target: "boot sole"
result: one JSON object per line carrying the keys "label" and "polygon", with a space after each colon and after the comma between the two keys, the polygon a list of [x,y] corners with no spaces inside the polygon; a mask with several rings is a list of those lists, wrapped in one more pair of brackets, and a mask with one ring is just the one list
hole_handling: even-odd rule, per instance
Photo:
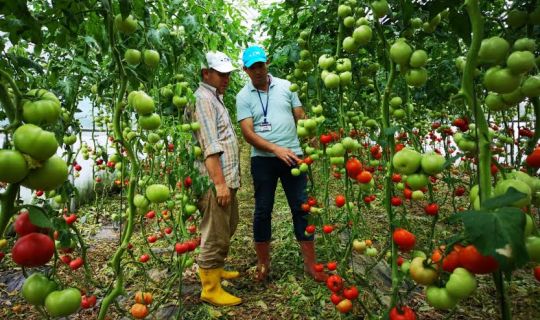
{"label": "boot sole", "polygon": [[202,298],[200,298],[201,300],[202,301],[217,307],[232,306],[240,305],[243,301],[241,299],[240,301],[236,303],[226,304],[219,304],[215,303],[208,299]]}

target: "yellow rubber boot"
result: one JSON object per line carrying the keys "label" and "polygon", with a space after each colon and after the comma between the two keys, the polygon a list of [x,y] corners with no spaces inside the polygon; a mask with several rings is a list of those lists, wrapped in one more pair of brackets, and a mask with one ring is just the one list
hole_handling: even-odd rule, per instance
{"label": "yellow rubber boot", "polygon": [[223,269],[222,268],[210,269],[205,269],[199,268],[199,275],[201,280],[202,288],[201,296],[201,300],[209,303],[215,306],[232,306],[240,304],[243,301],[237,297],[232,295],[224,290],[221,286],[221,277]]}
{"label": "yellow rubber boot", "polygon": [[240,274],[239,273],[238,271],[230,271],[222,270],[221,273],[221,278],[227,280],[234,279],[238,278]]}

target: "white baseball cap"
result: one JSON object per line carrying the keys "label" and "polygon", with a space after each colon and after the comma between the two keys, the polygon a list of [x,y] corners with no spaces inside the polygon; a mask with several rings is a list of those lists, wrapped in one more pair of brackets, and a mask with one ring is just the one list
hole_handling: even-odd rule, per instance
{"label": "white baseball cap", "polygon": [[206,59],[207,65],[204,67],[210,68],[222,73],[228,73],[237,70],[232,64],[231,60],[228,56],[221,52],[218,51],[214,52],[208,52],[206,55]]}

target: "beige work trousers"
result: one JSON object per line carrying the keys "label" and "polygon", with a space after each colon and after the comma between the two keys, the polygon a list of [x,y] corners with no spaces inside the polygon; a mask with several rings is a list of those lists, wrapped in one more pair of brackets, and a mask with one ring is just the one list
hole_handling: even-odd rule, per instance
{"label": "beige work trousers", "polygon": [[212,269],[224,267],[224,261],[228,254],[230,245],[230,240],[236,230],[239,221],[238,204],[236,195],[237,189],[229,189],[231,193],[231,201],[228,206],[224,207],[218,205],[217,198],[214,189],[211,188],[199,199],[198,208],[202,215],[202,220],[200,225],[201,237],[200,253],[197,260],[199,267],[205,269]]}

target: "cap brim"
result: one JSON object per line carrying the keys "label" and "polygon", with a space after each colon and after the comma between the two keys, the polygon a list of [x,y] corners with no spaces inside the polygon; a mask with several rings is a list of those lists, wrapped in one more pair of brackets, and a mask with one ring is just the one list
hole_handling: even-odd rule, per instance
{"label": "cap brim", "polygon": [[224,65],[217,67],[213,67],[213,69],[221,73],[229,73],[238,69],[236,68],[230,64],[228,65]]}
{"label": "cap brim", "polygon": [[258,57],[251,60],[244,65],[244,66],[248,68],[252,66],[254,64],[258,62],[262,62],[266,63],[267,61],[268,60],[263,57]]}

